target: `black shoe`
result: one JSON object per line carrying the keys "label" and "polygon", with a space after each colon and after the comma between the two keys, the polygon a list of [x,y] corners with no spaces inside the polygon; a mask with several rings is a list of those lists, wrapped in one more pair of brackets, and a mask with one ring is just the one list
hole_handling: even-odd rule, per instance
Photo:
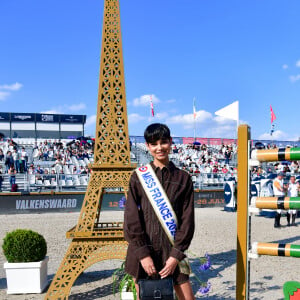
{"label": "black shoe", "polygon": [[280,219],[281,215],[280,213],[276,213],[274,225],[274,228],[280,228],[281,227],[280,223]]}
{"label": "black shoe", "polygon": [[295,222],[296,218],[296,214],[292,214],[292,226],[297,226],[297,224]]}
{"label": "black shoe", "polygon": [[290,213],[287,213],[287,226],[291,226],[290,223]]}

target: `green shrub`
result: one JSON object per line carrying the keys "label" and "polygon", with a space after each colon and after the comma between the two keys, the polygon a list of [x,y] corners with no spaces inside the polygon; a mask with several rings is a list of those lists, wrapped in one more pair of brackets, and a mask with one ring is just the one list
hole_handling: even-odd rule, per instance
{"label": "green shrub", "polygon": [[47,245],[45,240],[43,236],[38,233],[31,230],[18,229],[11,232],[7,233],[3,240],[3,244],[2,246],[4,254],[6,258],[9,263],[26,262],[35,262],[43,260],[45,258],[47,251]]}

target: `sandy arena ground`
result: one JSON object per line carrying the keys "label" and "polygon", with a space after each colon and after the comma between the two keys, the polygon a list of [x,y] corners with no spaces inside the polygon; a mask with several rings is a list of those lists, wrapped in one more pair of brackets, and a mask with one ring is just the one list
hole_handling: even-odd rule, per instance
{"label": "sandy arena ground", "polygon": [[[191,256],[192,270],[203,280],[209,280],[213,286],[207,296],[202,296],[197,293],[199,285],[193,276],[191,278],[196,298],[217,299],[235,299],[236,239],[236,213],[225,212],[220,208],[202,208],[196,210],[196,232],[190,250],[198,257],[208,252],[211,257],[212,269],[205,272],[198,272],[199,262]],[[65,253],[70,241],[65,238],[65,232],[77,224],[78,213],[51,213],[47,214],[0,215],[0,245],[6,232],[19,228],[27,228],[41,233],[47,240],[49,261],[48,274],[49,280],[52,279]],[[250,299],[266,299],[270,300],[283,299],[282,287],[284,282],[292,280],[300,281],[300,271],[299,264],[296,258],[275,257],[264,256],[252,261],[251,266],[251,276]],[[71,290],[70,299],[83,299],[87,300],[98,299],[119,299],[119,294],[113,295],[112,290],[112,273],[122,263],[118,259],[95,264],[79,276]],[[252,241],[291,243],[300,244],[299,227],[286,227],[286,219],[282,218],[282,229],[273,229],[273,219],[258,217],[252,217]],[[1,250],[0,257],[0,299],[18,300],[25,299],[43,299],[46,294],[14,295],[7,295],[5,273],[3,267],[5,259]],[[123,217],[123,212],[107,212],[102,212],[101,221],[121,221]]]}

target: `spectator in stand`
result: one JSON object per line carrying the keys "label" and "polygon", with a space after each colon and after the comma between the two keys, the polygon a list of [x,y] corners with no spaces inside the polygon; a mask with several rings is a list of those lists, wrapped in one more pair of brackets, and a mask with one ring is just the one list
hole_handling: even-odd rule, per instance
{"label": "spectator in stand", "polygon": [[227,146],[227,148],[224,154],[225,158],[225,164],[229,165],[230,160],[232,155],[232,151],[231,151],[230,147]]}
{"label": "spectator in stand", "polygon": [[12,189],[12,185],[16,183],[16,178],[15,176],[17,172],[16,171],[13,165],[11,165],[9,170],[8,170],[10,185],[11,183],[11,187]]}
{"label": "spectator in stand", "polygon": [[66,180],[66,177],[64,173],[63,169],[61,169],[59,175],[59,180]]}
{"label": "spectator in stand", "polygon": [[2,170],[2,166],[0,169],[0,191],[2,191],[2,185],[3,179]]}
{"label": "spectator in stand", "polygon": [[43,160],[46,161],[47,161],[49,156],[47,148],[44,148],[43,155]]}
{"label": "spectator in stand", "polygon": [[226,174],[226,172],[227,174],[229,170],[228,169],[226,165],[224,165],[222,169],[222,173]]}
{"label": "spectator in stand", "polygon": [[13,140],[11,140],[9,141],[8,150],[12,152],[15,148],[15,142],[14,144]]}
{"label": "spectator in stand", "polygon": [[51,179],[48,169],[45,169],[44,173],[42,177],[43,181],[45,180],[49,180],[50,182]]}
{"label": "spectator in stand", "polygon": [[4,156],[3,151],[0,147],[0,161],[4,161]]}
{"label": "spectator in stand", "polygon": [[286,165],[283,170],[284,173],[289,173],[290,171],[290,169],[288,165]]}
{"label": "spectator in stand", "polygon": [[290,170],[292,174],[298,173],[298,167],[299,169],[298,162],[296,161],[292,161],[291,165],[290,166]]}
{"label": "spectator in stand", "polygon": [[5,163],[6,168],[6,172],[7,174],[11,166],[14,166],[14,161],[12,156],[12,152],[10,151],[8,151],[6,156]]}
{"label": "spectator in stand", "polygon": [[219,172],[218,166],[216,164],[213,168],[212,172],[215,174]]}
{"label": "spectator in stand", "polygon": [[21,154],[20,153],[22,163],[23,171],[26,172],[27,170],[27,158],[28,160],[27,152],[26,152],[24,147],[22,147]]}
{"label": "spectator in stand", "polygon": [[198,167],[197,166],[194,172],[196,174],[200,174],[200,171]]}
{"label": "spectator in stand", "polygon": [[40,174],[40,175],[44,174],[44,170],[38,165],[36,170],[35,171],[36,174]]}
{"label": "spectator in stand", "polygon": [[208,163],[205,167],[205,168],[204,172],[207,173],[211,173],[212,171],[212,169],[210,165]]}
{"label": "spectator in stand", "polygon": [[90,174],[91,172],[91,171],[88,167],[87,165],[84,169],[85,169],[86,174]]}
{"label": "spectator in stand", "polygon": [[81,174],[81,169],[79,168],[77,169],[75,165],[73,168],[73,174],[77,174],[77,175]]}
{"label": "spectator in stand", "polygon": [[31,175],[35,173],[34,165],[32,163],[28,169],[28,174]]}
{"label": "spectator in stand", "polygon": [[78,161],[79,160],[83,160],[83,153],[80,151],[79,151],[76,157]]}
{"label": "spectator in stand", "polygon": [[20,156],[17,150],[13,150],[12,155],[14,162],[14,166],[18,174],[19,172],[20,174]]}
{"label": "spectator in stand", "polygon": [[86,150],[85,150],[82,155],[84,160],[84,158],[90,159],[89,158],[89,156]]}
{"label": "spectator in stand", "polygon": [[87,174],[87,173],[83,166],[80,166],[80,174]]}

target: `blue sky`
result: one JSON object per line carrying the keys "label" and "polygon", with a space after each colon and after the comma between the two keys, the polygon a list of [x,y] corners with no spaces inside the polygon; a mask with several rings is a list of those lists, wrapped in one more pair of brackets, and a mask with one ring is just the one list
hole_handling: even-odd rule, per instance
{"label": "blue sky", "polygon": [[[276,115],[274,139],[298,139],[300,132],[298,124],[300,88],[300,41],[299,37],[300,19],[300,0],[281,1],[275,0],[180,0],[120,0],[125,79],[130,135],[142,135],[145,127],[151,122],[163,122],[169,124],[174,136],[193,136],[193,98],[196,97],[197,123],[197,137],[235,137],[235,122],[217,117],[213,113],[238,99],[240,106],[240,120],[251,126],[253,138],[268,138],[270,129],[270,104]],[[0,57],[0,112],[52,112],[88,115],[86,132],[94,135],[98,87],[103,9],[103,0],[17,0],[7,1],[1,0],[0,5],[0,34],[1,38]],[[150,118],[150,108],[148,95],[153,95],[156,118]]]}

